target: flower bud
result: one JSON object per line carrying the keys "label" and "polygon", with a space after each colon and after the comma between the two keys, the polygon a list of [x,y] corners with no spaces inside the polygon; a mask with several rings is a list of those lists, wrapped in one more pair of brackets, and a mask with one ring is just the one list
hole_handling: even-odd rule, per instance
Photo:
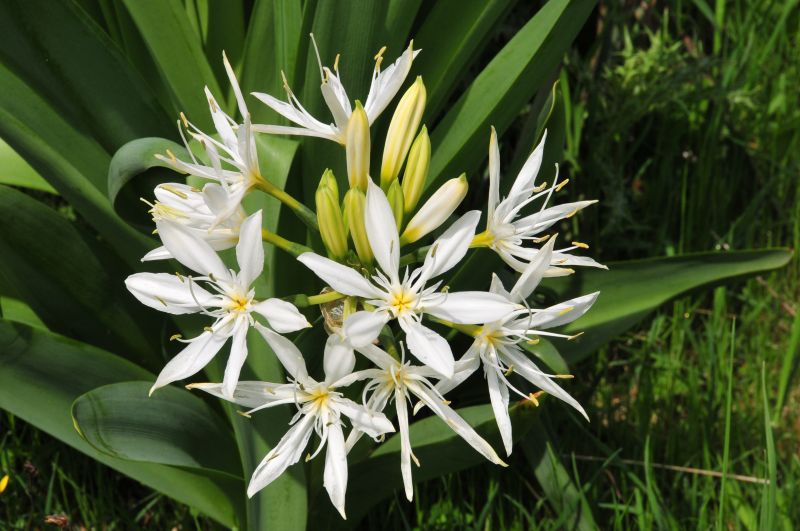
{"label": "flower bud", "polygon": [[370,143],[369,120],[360,102],[356,100],[356,106],[352,113],[347,126],[346,137],[346,155],[348,176],[350,188],[357,188],[362,191],[366,191],[369,177],[370,153]]}
{"label": "flower bud", "polygon": [[345,194],[344,201],[344,220],[353,242],[360,261],[364,264],[370,264],[373,260],[373,254],[368,239],[365,224],[365,212],[366,196],[364,192],[357,188],[352,188]]}
{"label": "flower bud", "polygon": [[330,257],[339,260],[344,258],[348,250],[346,230],[339,202],[339,192],[335,176],[331,170],[327,169],[322,175],[315,195],[317,218],[321,237]]}
{"label": "flower bud", "polygon": [[406,214],[413,212],[421,196],[427,176],[431,155],[431,145],[427,129],[424,125],[411,147],[402,180],[402,187],[404,198],[404,209]]}
{"label": "flower bud", "polygon": [[466,175],[463,175],[445,182],[426,202],[414,216],[408,224],[400,239],[401,245],[413,243],[434,230],[444,223],[455,210],[466,195],[468,187]]}
{"label": "flower bud", "polygon": [[416,81],[404,94],[398,104],[389,126],[383,153],[381,172],[381,187],[386,191],[391,183],[397,178],[420,123],[426,102],[426,90],[421,77],[417,77]]}
{"label": "flower bud", "polygon": [[399,230],[402,224],[404,212],[404,200],[401,186],[397,180],[394,180],[389,187],[387,194],[387,198],[393,212],[398,230]]}

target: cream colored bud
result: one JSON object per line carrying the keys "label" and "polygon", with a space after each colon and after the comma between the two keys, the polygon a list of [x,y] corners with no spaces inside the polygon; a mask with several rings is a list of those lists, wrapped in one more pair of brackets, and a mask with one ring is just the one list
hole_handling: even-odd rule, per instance
{"label": "cream colored bud", "polygon": [[402,224],[404,212],[404,200],[401,186],[397,180],[395,180],[390,184],[387,194],[387,198],[393,212],[398,230],[399,230]]}
{"label": "cream colored bud", "polygon": [[446,182],[430,197],[409,222],[400,239],[401,245],[412,243],[433,231],[448,219],[465,197],[468,189],[466,174],[462,175]]}
{"label": "cream colored bud", "polygon": [[343,259],[346,255],[348,250],[346,230],[342,213],[339,202],[339,193],[336,179],[332,171],[328,169],[322,174],[315,196],[318,223],[321,237],[330,257],[339,260]]}
{"label": "cream colored bud", "polygon": [[413,212],[421,196],[427,177],[431,155],[431,145],[427,129],[424,125],[411,147],[402,180],[402,187],[404,198],[404,209],[406,214]]}
{"label": "cream colored bud", "polygon": [[421,77],[417,77],[415,81],[402,97],[397,106],[388,129],[383,154],[381,172],[381,187],[387,191],[389,186],[397,178],[421,121],[426,102],[426,90]]}
{"label": "cream colored bud", "polygon": [[366,192],[369,177],[370,155],[370,141],[369,120],[360,102],[356,100],[356,105],[348,122],[346,134],[346,153],[348,177],[350,188],[357,188],[362,191]]}
{"label": "cream colored bud", "polygon": [[373,260],[373,256],[367,235],[365,223],[365,214],[366,196],[364,192],[356,188],[352,188],[345,194],[344,201],[344,217],[345,223],[353,242],[360,261],[365,265],[370,264]]}

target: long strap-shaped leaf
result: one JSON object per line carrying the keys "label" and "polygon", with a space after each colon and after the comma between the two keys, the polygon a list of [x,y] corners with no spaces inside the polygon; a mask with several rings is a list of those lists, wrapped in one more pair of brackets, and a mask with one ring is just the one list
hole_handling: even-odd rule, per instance
{"label": "long strap-shaped leaf", "polygon": [[500,134],[509,126],[524,103],[531,99],[556,68],[595,5],[595,0],[550,0],[514,37],[492,60],[434,129],[431,139],[434,149],[427,185],[431,186],[463,171],[475,168],[486,156],[490,124],[494,125]]}
{"label": "long strap-shaped leaf", "polygon": [[191,471],[158,464],[135,462],[110,457],[97,451],[82,439],[74,428],[70,414],[70,405],[79,396],[97,387],[125,380],[153,380],[151,374],[126,360],[85,344],[20,324],[0,320],[0,407],[8,411],[93,458],[143,483],[199,510],[225,525],[231,527],[241,520],[243,512],[243,486],[241,481],[217,474],[212,479],[199,471]]}

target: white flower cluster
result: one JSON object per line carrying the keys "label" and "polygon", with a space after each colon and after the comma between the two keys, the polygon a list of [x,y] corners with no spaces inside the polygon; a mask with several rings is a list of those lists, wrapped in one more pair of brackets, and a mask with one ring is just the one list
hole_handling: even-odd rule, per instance
{"label": "white flower cluster", "polygon": [[[401,469],[407,498],[413,498],[412,453],[409,431],[409,409],[425,406],[488,460],[505,465],[495,451],[449,404],[443,396],[481,367],[507,455],[513,450],[508,391],[535,403],[537,394],[520,390],[511,373],[584,412],[581,406],[530,359],[520,345],[541,336],[567,337],[547,330],[583,316],[597,298],[597,292],[545,308],[531,308],[527,301],[542,277],[569,274],[573,265],[602,267],[591,259],[568,254],[582,244],[554,250],[555,238],[544,231],[593,202],[584,201],[545,208],[562,183],[536,185],[545,139],[529,157],[504,199],[500,198],[499,152],[495,132],[491,134],[489,157],[490,187],[485,231],[475,235],[482,212],[470,210],[456,219],[430,245],[403,256],[402,246],[414,244],[447,222],[467,192],[465,176],[448,181],[417,209],[426,179],[431,150],[426,128],[420,124],[427,94],[419,78],[399,101],[387,134],[379,184],[369,174],[370,126],[389,104],[406,79],[417,51],[409,47],[394,64],[382,71],[379,53],[366,104],[351,104],[337,71],[321,67],[321,92],[335,122],[327,124],[310,115],[287,86],[288,102],[263,94],[253,95],[298,126],[254,125],[230,64],[224,60],[242,118],[241,123],[224,113],[210,92],[206,90],[216,135],[207,135],[182,116],[179,124],[191,161],[182,161],[170,152],[160,158],[181,172],[208,180],[201,190],[179,182],[158,185],[151,211],[162,246],[145,255],[144,260],[175,258],[192,274],[138,273],[127,278],[127,287],[140,302],[168,314],[202,314],[214,319],[196,338],[178,340],[187,344],[161,371],[151,391],[199,373],[231,338],[231,347],[222,382],[188,385],[255,410],[289,404],[298,410],[284,436],[255,469],[247,491],[250,497],[300,460],[314,432],[321,440],[312,458],[325,448],[324,485],[334,506],[344,516],[348,453],[364,433],[377,441],[397,430],[401,441]],[[345,145],[350,188],[341,202],[336,179],[329,170],[323,175],[316,196],[316,214],[261,177],[254,135],[258,133],[311,135]],[[265,242],[293,254],[328,286],[321,294],[304,296],[311,313],[316,305],[334,306],[337,318],[327,319],[323,377],[310,376],[302,353],[286,335],[312,325],[293,303],[277,298],[257,299],[253,285],[263,270]],[[262,229],[261,210],[247,216],[240,202],[254,188],[272,194],[321,234],[327,257]],[[445,280],[474,247],[491,249],[521,275],[510,290],[505,289],[497,275],[485,279],[489,291],[450,291]],[[286,370],[286,383],[238,381],[248,353],[247,336],[252,328],[264,339]],[[461,357],[455,357],[449,340],[436,331],[448,328],[470,336],[473,344]],[[234,247],[239,271],[228,269],[217,252]],[[344,397],[343,389],[360,384],[363,404]],[[202,162],[192,153],[186,134],[198,142],[206,155]],[[541,208],[523,215],[523,209],[541,197]],[[394,423],[384,412],[394,402]]]}

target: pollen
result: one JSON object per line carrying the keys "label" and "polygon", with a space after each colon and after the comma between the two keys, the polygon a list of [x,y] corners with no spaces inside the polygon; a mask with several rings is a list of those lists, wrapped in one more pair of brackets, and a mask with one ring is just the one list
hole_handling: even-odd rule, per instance
{"label": "pollen", "polygon": [[405,289],[401,289],[394,293],[389,303],[392,311],[397,315],[403,314],[408,311],[412,311],[416,301],[416,297],[415,294]]}
{"label": "pollen", "polygon": [[574,242],[571,242],[573,246],[583,249],[588,249],[589,247],[589,245],[581,242],[576,241],[572,241]]}
{"label": "pollen", "polygon": [[562,189],[569,183],[569,179],[567,179],[563,181],[556,186],[555,191],[558,192]]}

